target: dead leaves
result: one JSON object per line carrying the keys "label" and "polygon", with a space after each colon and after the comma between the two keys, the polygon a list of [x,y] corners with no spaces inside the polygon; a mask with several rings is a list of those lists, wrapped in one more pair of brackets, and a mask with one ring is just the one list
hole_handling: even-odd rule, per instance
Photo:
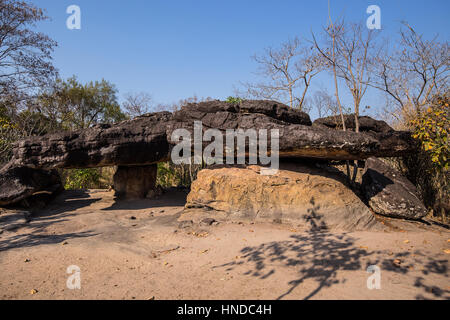
{"label": "dead leaves", "polygon": [[194,232],[196,231],[187,233],[188,235],[192,235],[198,238],[205,238],[209,236],[209,233],[205,231],[203,232]]}
{"label": "dead leaves", "polygon": [[393,262],[393,265],[396,267],[400,268],[402,263],[403,262],[399,259],[395,259]]}

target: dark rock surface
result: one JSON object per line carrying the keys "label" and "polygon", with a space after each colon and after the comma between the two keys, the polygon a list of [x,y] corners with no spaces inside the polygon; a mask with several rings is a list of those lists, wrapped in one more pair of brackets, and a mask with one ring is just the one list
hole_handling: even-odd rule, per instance
{"label": "dark rock surface", "polygon": [[0,206],[4,206],[18,203],[34,195],[39,192],[47,191],[52,193],[55,193],[62,188],[62,183],[59,175],[56,170],[51,170],[35,169],[27,167],[18,167],[6,166],[0,170]]}
{"label": "dark rock surface", "polygon": [[114,188],[116,197],[120,199],[140,199],[145,198],[150,194],[148,193],[155,189],[157,173],[157,165],[150,165],[148,166],[135,166],[131,167],[119,166],[114,176]]}
{"label": "dark rock surface", "polygon": [[[383,133],[395,131],[386,122],[378,120],[365,116],[360,116],[359,118],[360,132],[366,132]],[[314,121],[313,126],[320,127],[322,126],[334,129],[342,128],[342,122],[340,116],[329,116],[331,117],[321,118]],[[354,131],[356,127],[354,115],[345,115],[344,118],[347,129]]]}
{"label": "dark rock surface", "polygon": [[233,129],[240,123],[236,121],[240,115],[251,114],[255,114],[264,115],[270,118],[292,124],[297,124],[311,126],[312,124],[309,115],[299,110],[291,108],[278,102],[265,100],[245,100],[238,104],[234,104],[221,101],[210,101],[198,103],[192,103],[188,104],[178,111],[173,114],[176,121],[203,120],[205,125],[214,128],[218,128],[222,125],[227,124],[226,129]]}
{"label": "dark rock surface", "polygon": [[26,166],[34,168],[87,168],[120,165],[145,165],[162,161],[168,157],[169,147],[166,135],[166,124],[172,120],[172,114],[168,112],[147,115],[113,125],[98,125],[92,128],[80,131],[55,133],[41,137],[33,137],[20,141],[16,146],[12,163],[15,165]]}
{"label": "dark rock surface", "polygon": [[336,131],[323,126],[309,126],[311,122],[307,114],[291,109],[284,105],[269,101],[245,101],[238,105],[217,101],[211,101],[195,104],[189,104],[173,114],[166,112],[151,114],[113,125],[99,125],[83,131],[65,132],[22,140],[16,146],[12,163],[16,166],[50,169],[55,168],[82,168],[120,165],[124,166],[147,165],[167,160],[175,142],[170,140],[174,129],[184,128],[193,132],[194,120],[202,121],[205,130],[209,128],[225,129],[280,129],[280,157],[307,157],[338,160],[348,160],[365,159],[371,156],[401,156],[413,151],[409,135],[401,132],[384,131],[379,136],[362,133]]}
{"label": "dark rock surface", "polygon": [[[374,156],[381,157],[391,157],[402,156],[415,151],[416,149],[416,143],[409,132],[400,131],[396,131],[385,122],[365,116],[359,116],[360,132],[368,135],[377,140],[379,143],[377,150]],[[321,118],[314,121],[313,127],[318,128],[327,128],[342,131],[341,118],[340,116],[330,116],[332,117]],[[353,132],[356,128],[354,115],[344,115],[347,130]]]}
{"label": "dark rock surface", "polygon": [[375,158],[369,158],[366,163],[362,184],[362,189],[371,208],[378,214],[391,217],[415,220],[421,219],[427,215],[427,210],[418,196],[416,187],[405,177],[399,172],[389,166],[379,159]]}

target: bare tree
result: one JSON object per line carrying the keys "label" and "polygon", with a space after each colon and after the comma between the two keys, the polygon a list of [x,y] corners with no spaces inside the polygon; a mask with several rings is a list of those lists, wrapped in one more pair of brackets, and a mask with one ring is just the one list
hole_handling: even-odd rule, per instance
{"label": "bare tree", "polygon": [[123,104],[123,107],[128,115],[132,118],[146,114],[151,112],[152,108],[153,100],[150,94],[143,92],[138,93],[129,93],[125,95],[125,100]]}
{"label": "bare tree", "polygon": [[380,48],[374,41],[375,35],[374,30],[370,30],[361,24],[353,24],[347,25],[343,24],[343,29],[337,38],[337,66],[338,70],[337,75],[343,79],[353,98],[353,111],[355,119],[355,131],[359,133],[359,127],[360,105],[369,85],[372,81],[372,77],[375,64],[375,58],[379,56]]}
{"label": "bare tree", "polygon": [[[335,96],[341,120],[343,131],[347,130],[345,122],[344,114],[339,94],[338,71],[338,62],[337,53],[338,39],[341,35],[344,29],[344,22],[334,23],[331,17],[330,3],[328,1],[328,5],[329,11],[328,13],[329,17],[329,22],[326,28],[324,28],[325,41],[326,43],[324,47],[320,46],[313,32],[312,35],[313,41],[315,47],[319,53],[326,61],[329,68],[331,68],[335,86]],[[346,163],[347,177],[349,183],[354,179],[351,179],[350,167],[350,163],[348,160]]]}
{"label": "bare tree", "polygon": [[334,116],[336,119],[339,115],[339,108],[336,99],[331,96],[326,90],[322,89],[315,92],[312,97],[312,106],[317,112],[319,118],[330,116]]}
{"label": "bare tree", "polygon": [[260,66],[256,73],[264,79],[262,82],[254,83],[244,83],[243,86],[245,87],[247,96],[259,98],[279,100],[288,104],[292,107],[302,109],[305,102],[305,98],[313,77],[317,75],[323,68],[324,62],[320,55],[315,54],[310,48],[306,46],[296,37],[292,40],[285,42],[278,48],[269,47],[265,49],[265,53],[260,56],[256,55],[251,58]]}
{"label": "bare tree", "polygon": [[338,71],[337,46],[338,42],[337,38],[340,37],[344,27],[344,22],[334,23],[331,17],[330,8],[329,10],[329,22],[326,28],[324,28],[325,41],[325,45],[321,46],[317,40],[313,32],[312,35],[313,41],[316,49],[325,60],[327,63],[327,67],[330,68],[333,76],[335,88],[335,96],[338,107],[343,129],[343,132],[347,130],[344,117],[344,114],[339,94]]}
{"label": "bare tree", "polygon": [[[374,30],[370,30],[361,24],[344,24],[342,26],[342,31],[336,39],[337,45],[337,61],[336,65],[338,69],[337,75],[343,79],[353,98],[353,109],[355,125],[355,132],[359,132],[359,125],[360,107],[361,101],[365,94],[368,87],[372,80],[372,73],[374,66],[374,60],[379,54],[379,50],[374,41],[375,34]],[[351,180],[353,184],[356,180],[358,165],[356,160],[353,166],[353,175]]]}
{"label": "bare tree", "polygon": [[421,111],[431,100],[434,96],[441,95],[449,91],[448,81],[449,77],[449,54],[450,50],[448,42],[439,42],[436,37],[431,40],[426,39],[405,22],[400,32],[400,41],[397,47],[378,56],[378,60],[377,81],[373,86],[385,92],[388,96],[395,107],[387,111],[400,122],[407,123],[413,118],[417,116]]}
{"label": "bare tree", "polygon": [[0,0],[0,96],[2,100],[6,97],[16,103],[24,100],[32,93],[46,85],[56,77],[56,71],[51,62],[51,54],[54,48],[57,44],[47,36],[32,29],[36,23],[48,19],[43,10],[23,1],[5,0]]}

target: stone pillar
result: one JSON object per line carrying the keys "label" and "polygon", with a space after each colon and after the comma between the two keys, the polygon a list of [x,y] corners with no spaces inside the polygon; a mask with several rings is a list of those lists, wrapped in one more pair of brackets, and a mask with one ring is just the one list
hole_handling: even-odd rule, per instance
{"label": "stone pillar", "polygon": [[141,199],[146,198],[149,192],[154,190],[156,185],[157,169],[157,164],[152,165],[142,166],[119,166],[114,176],[114,188],[116,197],[120,199]]}

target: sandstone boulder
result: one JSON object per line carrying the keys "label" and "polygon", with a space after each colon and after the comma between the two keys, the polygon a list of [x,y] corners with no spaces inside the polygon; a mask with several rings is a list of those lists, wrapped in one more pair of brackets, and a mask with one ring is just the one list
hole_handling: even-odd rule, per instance
{"label": "sandstone boulder", "polygon": [[264,176],[260,174],[261,167],[257,166],[241,167],[218,167],[202,170],[192,185],[186,204],[186,217],[189,217],[191,211],[197,209],[212,210],[217,218],[224,219],[278,222],[298,224],[314,230],[328,229],[361,230],[376,228],[378,224],[374,216],[361,200],[345,185],[341,176],[337,173],[304,164],[283,164],[278,173],[272,176]]}
{"label": "sandstone boulder", "polygon": [[362,189],[371,208],[378,214],[390,217],[417,220],[427,216],[427,211],[424,205],[420,199],[416,188],[411,182],[398,171],[389,166],[379,159],[375,158],[369,158],[366,162],[362,183]]}

